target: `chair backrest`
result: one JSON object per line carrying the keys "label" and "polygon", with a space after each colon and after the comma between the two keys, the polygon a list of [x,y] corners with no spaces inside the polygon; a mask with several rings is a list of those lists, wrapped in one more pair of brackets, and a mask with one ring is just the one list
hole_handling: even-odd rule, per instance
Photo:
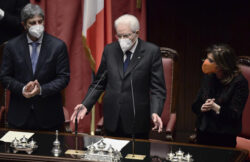
{"label": "chair backrest", "polygon": [[161,116],[163,123],[163,125],[165,128],[170,118],[170,114],[173,113],[175,113],[175,109],[177,96],[178,88],[178,77],[177,79],[178,73],[178,67],[177,65],[178,55],[177,51],[174,50],[169,48],[163,47],[160,48],[162,54],[162,58],[164,73],[165,81],[167,92],[167,97],[165,102],[163,111]]}
{"label": "chair backrest", "polygon": [[[242,130],[240,136],[250,139],[250,125],[249,127],[250,119],[250,95],[249,95],[243,112],[242,121]],[[238,61],[239,65],[239,67],[241,71],[244,76],[248,81],[248,86],[250,90],[250,57],[248,56],[240,56]]]}

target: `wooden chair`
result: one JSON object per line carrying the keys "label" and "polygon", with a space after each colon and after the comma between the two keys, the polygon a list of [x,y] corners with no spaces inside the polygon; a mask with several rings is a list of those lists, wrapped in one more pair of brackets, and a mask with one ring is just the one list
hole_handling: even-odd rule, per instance
{"label": "wooden chair", "polygon": [[[178,52],[174,50],[169,48],[163,47],[160,48],[162,55],[162,60],[163,64],[165,81],[167,92],[167,96],[161,117],[163,122],[163,131],[166,132],[165,137],[165,139],[169,141],[173,141],[173,134],[176,121],[176,113],[175,109],[177,101],[178,83],[178,66],[177,62],[178,58]],[[157,132],[153,131],[150,135],[150,138],[158,138]]]}
{"label": "wooden chair", "polygon": [[[250,121],[249,114],[250,116],[250,95],[249,95],[242,116],[242,130],[239,136],[237,136],[237,143],[236,148],[239,148],[248,150],[250,152],[250,129],[249,125]],[[238,62],[239,63],[239,67],[241,71],[244,76],[248,81],[248,85],[250,90],[250,56],[240,56]],[[250,154],[248,156],[248,160],[250,160]]]}

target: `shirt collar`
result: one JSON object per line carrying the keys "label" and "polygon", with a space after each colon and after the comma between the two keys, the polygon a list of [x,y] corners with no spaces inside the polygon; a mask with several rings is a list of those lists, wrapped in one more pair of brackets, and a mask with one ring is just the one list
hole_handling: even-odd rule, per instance
{"label": "shirt collar", "polygon": [[[41,36],[36,42],[40,44],[42,43],[42,38],[43,40],[44,32]],[[33,43],[33,42],[28,35],[27,33],[27,36],[28,44]]]}

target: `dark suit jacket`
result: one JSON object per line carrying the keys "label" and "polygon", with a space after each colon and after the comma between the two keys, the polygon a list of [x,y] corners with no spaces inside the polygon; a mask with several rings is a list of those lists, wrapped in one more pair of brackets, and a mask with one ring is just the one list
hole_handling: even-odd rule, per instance
{"label": "dark suit jacket", "polygon": [[[67,85],[69,81],[69,65],[67,48],[64,42],[46,33],[44,35],[38,60],[36,70],[33,76],[32,67],[26,33],[25,33],[9,41],[5,47],[4,52],[0,75],[3,86],[11,91],[10,103],[8,113],[8,122],[16,126],[21,128],[27,119],[31,109],[33,109],[39,124],[39,128],[47,129],[64,122],[64,117],[61,93],[60,93]],[[42,90],[42,95],[37,95],[27,100],[22,94],[23,87],[30,81],[33,81],[37,79],[41,86]]]}
{"label": "dark suit jacket", "polygon": [[17,36],[22,33],[23,28],[21,24],[21,17],[20,19],[21,10],[25,5],[29,3],[29,0],[0,0],[0,8],[5,12],[5,16],[0,21],[0,44],[1,44],[6,41]]}
{"label": "dark suit jacket", "polygon": [[[100,66],[97,75],[90,88],[83,102],[89,111],[94,103],[96,102],[101,93],[105,90],[105,94],[103,100],[104,126],[107,130],[114,132],[117,127],[119,116],[125,133],[132,133],[133,119],[134,115],[133,111],[131,89],[131,81],[132,79],[135,102],[135,133],[143,133],[148,132],[150,128],[151,114],[154,113],[161,114],[166,95],[166,91],[163,70],[161,53],[158,47],[152,44],[139,39],[137,47],[125,74],[123,72],[123,53],[118,42],[115,42],[106,46],[104,50]],[[104,71],[108,71],[105,77],[100,83],[92,94],[91,93],[92,89],[97,83]]]}
{"label": "dark suit jacket", "polygon": [[[201,88],[194,103],[193,102],[192,108],[193,112],[197,115],[197,121],[196,126],[199,131],[212,133],[219,134],[236,135],[240,133],[242,125],[242,113],[248,97],[248,83],[242,74],[235,77],[229,84],[225,85],[221,84],[219,80],[216,78],[215,73],[211,75],[205,75]],[[209,98],[215,98],[216,103],[221,106],[220,114],[216,114],[213,110],[206,112],[201,112],[201,107],[205,102]]]}

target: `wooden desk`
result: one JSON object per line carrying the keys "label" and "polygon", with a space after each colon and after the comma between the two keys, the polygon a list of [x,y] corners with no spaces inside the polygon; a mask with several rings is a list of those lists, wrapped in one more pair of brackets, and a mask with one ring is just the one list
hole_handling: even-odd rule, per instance
{"label": "wooden desk", "polygon": [[[152,140],[136,140],[135,147],[135,153],[147,155],[146,159],[143,161],[166,161],[165,158],[168,152],[172,151],[174,152],[180,149],[186,153],[190,153],[194,157],[194,161],[197,162],[244,162],[247,156],[247,151],[231,148],[215,147],[211,147],[198,145],[179,143],[175,143],[167,142]],[[53,147],[53,142],[55,139],[55,133],[45,132],[38,132],[32,137],[38,144],[38,149],[30,155],[23,153],[18,153],[14,154],[8,143],[0,142],[0,161],[57,161],[63,162],[64,161],[80,161],[69,155],[65,155],[64,152],[69,149],[75,149],[75,140],[74,135],[70,134],[60,134],[59,137],[61,144],[62,154],[58,157],[54,157],[51,151]],[[78,135],[78,143],[79,149],[83,149],[89,144],[96,141],[96,140],[101,137],[84,135]],[[127,153],[131,153],[131,142],[121,150],[123,157],[127,156]],[[0,130],[0,138],[6,133],[6,130]],[[130,161],[132,160],[123,159],[123,161]]]}

